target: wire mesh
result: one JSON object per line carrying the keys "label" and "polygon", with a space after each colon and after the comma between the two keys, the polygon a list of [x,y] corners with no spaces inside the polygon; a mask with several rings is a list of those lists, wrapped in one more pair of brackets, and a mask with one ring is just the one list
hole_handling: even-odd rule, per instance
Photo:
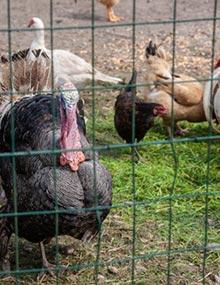
{"label": "wire mesh", "polygon": [[[50,32],[49,42],[52,51],[51,56],[52,61],[51,84],[50,93],[55,94],[54,81],[53,50],[55,45],[54,32],[79,31],[88,30],[91,34],[91,45],[86,46],[91,49],[91,62],[93,71],[91,87],[79,88],[80,94],[84,92],[91,92],[91,114],[90,122],[91,146],[83,149],[83,151],[91,150],[93,154],[93,172],[94,176],[93,185],[95,196],[95,207],[89,208],[77,209],[78,213],[93,211],[96,212],[98,233],[94,258],[82,262],[70,261],[65,276],[77,272],[93,269],[92,280],[86,274],[84,279],[75,279],[72,284],[178,284],[182,273],[177,271],[174,265],[175,258],[181,257],[185,254],[195,254],[187,258],[196,260],[196,265],[200,269],[194,284],[211,284],[209,278],[211,270],[218,271],[219,253],[219,238],[215,236],[219,234],[219,213],[218,209],[220,194],[218,189],[220,178],[217,173],[214,180],[211,165],[215,159],[219,163],[219,157],[213,158],[213,152],[219,149],[217,145],[220,135],[214,134],[210,123],[205,133],[181,138],[176,138],[174,134],[175,127],[174,112],[174,100],[172,100],[172,117],[171,138],[164,138],[159,135],[149,139],[137,143],[135,139],[135,101],[133,97],[132,116],[132,143],[98,143],[99,113],[100,104],[97,104],[102,92],[113,92],[119,94],[119,89],[125,88],[123,84],[118,86],[97,86],[95,80],[96,57],[100,50],[96,51],[97,33],[102,30],[117,32],[117,28],[130,28],[128,39],[131,50],[129,50],[131,59],[130,70],[137,69],[138,42],[137,38],[138,28],[147,27],[151,28],[159,25],[172,26],[171,40],[172,52],[172,70],[176,71],[177,47],[177,25],[192,23],[212,23],[211,52],[211,66],[209,72],[211,76],[197,79],[203,84],[211,80],[211,93],[216,53],[217,24],[220,20],[218,13],[218,0],[212,0],[213,8],[209,17],[183,19],[177,18],[179,0],[172,0],[172,17],[167,20],[151,20],[139,21],[137,15],[138,0],[131,0],[130,11],[131,20],[112,24],[97,24],[96,13],[97,0],[88,1],[88,7],[91,7],[91,25],[71,25],[58,27],[54,25],[54,13],[56,1],[48,0],[49,14],[49,26],[43,30]],[[22,265],[21,257],[23,249],[19,241],[19,217],[42,216],[42,220],[46,215],[55,215],[55,277],[50,281],[59,284],[68,284],[59,274],[63,269],[59,243],[59,216],[63,214],[74,214],[74,209],[59,209],[57,191],[57,157],[63,152],[69,152],[73,149],[57,149],[55,142],[55,124],[53,130],[53,149],[30,150],[26,151],[17,150],[15,134],[16,124],[12,107],[11,125],[11,151],[0,152],[0,158],[11,158],[13,179],[12,186],[13,211],[8,212],[4,210],[0,212],[0,219],[14,218],[14,231],[15,235],[13,248],[14,258],[12,269],[8,272],[4,270],[0,271],[0,275],[3,281],[6,274],[10,274],[15,277],[15,284],[26,284],[26,275],[31,284],[35,284],[30,279],[31,274],[43,272],[47,270],[38,266],[29,268]],[[18,211],[17,203],[18,199],[17,188],[16,158],[35,157],[39,155],[52,155],[55,198],[54,210],[34,211]],[[154,147],[164,148],[163,159],[169,155],[172,163],[172,178],[169,185],[161,186],[162,190],[161,195],[140,198],[139,181],[140,172],[135,160],[135,147],[153,151],[147,156],[155,155]],[[188,190],[182,193],[177,192],[180,187],[181,174],[180,161],[183,154],[179,149],[187,144],[196,144],[207,145],[207,158],[203,157],[206,166],[205,173],[201,173],[202,187],[197,185],[196,181],[192,184],[195,189],[192,193]],[[101,222],[100,214],[103,209],[110,209],[109,220],[114,220],[113,212],[121,216],[124,209],[126,222],[131,225],[127,244],[121,234],[121,229],[114,239],[121,238],[124,243],[121,247],[129,248],[125,254],[113,257],[109,255],[107,259],[103,258],[103,251],[109,252],[115,250],[114,242],[109,246],[104,243],[104,239],[110,239],[105,233],[105,224]],[[176,205],[194,202],[194,208],[193,213],[198,213],[197,224],[203,223],[201,240],[196,243],[192,241],[193,231],[187,236],[188,242],[180,240],[175,243],[176,231],[179,230],[175,223],[178,213]],[[113,177],[113,204],[109,206],[98,206],[96,167],[96,154],[97,150],[101,155],[103,163],[108,165]],[[110,156],[113,152],[113,159],[118,156],[119,151],[123,153],[130,148],[132,149],[129,162],[130,170],[130,176],[123,172],[122,178],[129,180],[125,187],[129,194],[128,199],[120,200],[114,199],[115,192],[120,192],[125,181],[121,181],[121,185],[118,189],[117,168],[111,168]],[[165,233],[155,231],[151,238],[155,239],[155,243],[149,248],[141,247],[140,228],[149,226],[139,222],[143,211],[148,224],[155,222],[158,216],[166,209],[166,218],[158,222],[158,228],[161,221],[166,227]],[[0,34],[7,34],[8,53],[10,58],[13,53],[12,42],[13,33],[32,32],[34,30],[21,27],[12,27],[11,0],[5,0],[7,17],[7,27],[0,27]],[[103,275],[103,268],[108,268],[114,266],[127,272],[126,276],[117,272],[116,277],[108,280]],[[12,87],[13,68],[10,61],[10,87],[8,92],[1,92],[1,96],[9,95],[13,106],[13,95],[27,95],[22,92],[15,92]],[[138,265],[142,261],[145,267],[154,266],[153,261],[158,258],[162,258],[157,264],[158,268],[150,272],[150,274],[159,276],[156,281]],[[157,182],[151,180],[140,186],[144,189],[151,187],[158,189]],[[149,82],[140,82],[136,85],[140,90],[149,85]],[[156,236],[158,232],[162,235],[160,242],[165,244],[158,247]],[[214,252],[213,267],[208,260],[210,251]],[[56,118],[55,97],[52,106],[53,117]],[[127,171],[122,159],[115,164],[122,164],[121,171]],[[192,280],[188,275],[183,284],[191,284]],[[116,36],[112,36],[113,46],[117,49]],[[172,94],[174,94],[174,75],[172,75]],[[146,161],[146,171],[150,171],[150,167]],[[220,278],[219,272],[211,277]],[[108,230],[108,234],[112,235],[111,229],[112,223]],[[210,226],[215,235],[209,234]],[[126,1],[121,0],[121,5],[126,5]],[[181,265],[188,263],[184,258]],[[152,210],[153,216],[147,216]],[[165,277],[159,274],[164,271]],[[179,83],[192,82],[187,80]],[[109,278],[109,271],[105,275]],[[144,4],[147,8],[148,1]],[[190,146],[186,151],[190,152]],[[198,258],[197,254],[202,254]]]}

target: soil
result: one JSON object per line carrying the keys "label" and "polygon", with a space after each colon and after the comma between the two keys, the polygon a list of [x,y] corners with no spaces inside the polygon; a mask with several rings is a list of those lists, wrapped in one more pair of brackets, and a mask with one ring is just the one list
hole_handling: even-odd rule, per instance
{"label": "soil", "polygon": [[[40,17],[45,22],[46,32],[46,42],[48,49],[51,45],[50,41],[53,36],[53,47],[67,49],[82,57],[89,62],[92,62],[92,51],[94,42],[94,58],[95,67],[107,74],[123,78],[127,81],[130,77],[133,65],[137,68],[139,84],[144,82],[145,64],[145,47],[151,38],[161,44],[173,55],[173,43],[175,47],[175,67],[180,71],[203,80],[209,76],[211,69],[212,55],[215,60],[220,54],[220,1],[218,1],[216,24],[213,20],[214,12],[214,1],[208,0],[182,0],[176,1],[176,9],[174,9],[175,1],[165,0],[137,0],[135,13],[133,13],[133,0],[120,0],[119,4],[114,8],[115,14],[125,19],[118,23],[110,23],[106,21],[106,8],[95,0],[94,29],[91,29],[92,21],[92,0],[80,0],[76,4],[74,0],[39,0],[35,1],[31,0],[0,0],[0,54],[6,54],[11,47],[12,53],[29,47],[33,38],[32,32],[27,27],[28,20],[34,16]],[[113,109],[114,99],[119,92],[108,90],[104,93],[96,92],[102,97],[98,106],[100,112],[104,113],[107,107]],[[86,284],[82,282],[77,283],[77,274],[75,274],[76,283],[61,283],[65,284]],[[87,104],[91,107],[91,96],[87,96]],[[50,22],[54,28],[51,38]],[[24,284],[36,284],[33,280]],[[166,284],[158,281],[150,284]],[[177,25],[172,25],[175,17]],[[190,284],[177,282],[172,284]],[[112,221],[120,220],[120,216]],[[133,25],[134,18],[137,25]],[[11,32],[7,32],[10,26]],[[112,225],[106,228],[112,229]],[[48,282],[41,284],[53,284]]]}
{"label": "soil", "polygon": [[[12,28],[17,30],[10,33],[12,52],[29,47],[33,37],[30,30],[25,31],[29,19],[34,16],[40,17],[44,22],[46,27],[50,28],[51,21],[55,29],[53,33],[53,48],[61,48],[70,50],[90,62],[92,61],[92,44],[94,40],[94,55],[96,67],[108,74],[125,78],[130,77],[133,60],[133,37],[134,33],[133,18],[136,22],[135,35],[135,65],[140,75],[139,79],[142,83],[142,75],[145,70],[144,66],[145,58],[144,54],[146,43],[151,39],[156,40],[172,53],[172,46],[175,42],[175,50],[176,64],[181,71],[203,78],[209,74],[212,54],[213,32],[214,1],[206,0],[199,1],[195,0],[189,1],[184,0],[176,1],[176,10],[172,1],[166,0],[157,1],[149,0],[137,0],[135,12],[133,14],[133,0],[121,0],[118,5],[114,7],[115,14],[124,18],[122,22],[112,24],[106,21],[106,7],[94,0],[94,21],[95,27],[93,36],[91,31],[92,17],[92,1],[80,0],[76,3],[72,0],[56,0],[52,1],[40,0],[36,1],[30,0],[23,1],[18,0],[0,2],[0,54],[8,52],[9,45],[8,22]],[[216,19],[216,27],[214,58],[218,57],[220,48],[220,18]],[[51,31],[47,30],[46,35],[47,46],[50,46]],[[220,17],[220,7],[218,2],[215,16]],[[177,21],[175,27],[172,22],[175,17]],[[10,1],[10,7],[6,5]]]}

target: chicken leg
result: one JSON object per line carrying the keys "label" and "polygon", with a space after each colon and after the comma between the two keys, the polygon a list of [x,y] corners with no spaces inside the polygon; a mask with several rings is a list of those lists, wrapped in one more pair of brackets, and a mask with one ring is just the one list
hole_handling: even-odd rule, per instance
{"label": "chicken leg", "polygon": [[108,21],[113,22],[117,22],[123,19],[124,18],[115,15],[113,10],[112,6],[107,6],[107,17]]}
{"label": "chicken leg", "polygon": [[138,151],[136,147],[134,147],[134,154],[136,158],[136,159],[133,160],[137,163],[141,160],[141,156]]}

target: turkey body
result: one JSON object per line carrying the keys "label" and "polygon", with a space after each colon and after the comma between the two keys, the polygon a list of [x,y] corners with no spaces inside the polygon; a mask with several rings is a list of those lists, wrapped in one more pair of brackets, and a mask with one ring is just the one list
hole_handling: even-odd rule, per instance
{"label": "turkey body", "polygon": [[[19,212],[40,211],[54,211],[55,208],[63,212],[58,215],[58,235],[69,235],[79,239],[83,239],[92,237],[98,232],[100,224],[105,218],[109,212],[109,207],[111,204],[112,189],[111,176],[104,166],[99,163],[97,154],[94,155],[90,150],[84,152],[86,160],[79,165],[78,171],[73,172],[66,166],[60,166],[58,158],[54,155],[50,154],[39,154],[32,156],[17,156],[15,160],[16,174],[17,207]],[[55,148],[60,148],[60,114],[59,110],[60,102],[59,98],[50,94],[38,95],[24,98],[14,104],[13,111],[15,122],[15,151],[47,150]],[[23,215],[18,218],[18,235],[32,242],[41,242],[56,235],[56,217],[54,213],[52,214]],[[12,160],[9,158],[1,158],[0,171],[2,178],[2,183],[8,202],[7,207],[7,212],[14,212],[13,192]],[[11,143],[11,123],[12,109],[9,109],[1,119],[0,137],[0,148],[1,152],[8,152],[12,150]],[[80,135],[81,144],[83,148],[90,146],[84,133],[84,122],[78,111],[77,118],[77,122]],[[6,224],[7,231],[0,230],[0,234],[4,233],[4,238],[0,239],[2,243],[7,242],[8,236],[14,231],[14,218],[7,218]],[[103,208],[98,212],[84,209],[100,206]],[[0,262],[2,257],[6,252],[0,254]],[[5,237],[5,231],[9,233]],[[56,166],[54,169],[54,162]]]}

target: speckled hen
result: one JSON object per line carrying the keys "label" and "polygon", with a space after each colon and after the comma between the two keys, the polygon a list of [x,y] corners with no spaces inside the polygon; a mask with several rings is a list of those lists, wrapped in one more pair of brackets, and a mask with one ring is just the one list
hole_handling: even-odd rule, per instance
{"label": "speckled hen", "polygon": [[[109,212],[112,191],[111,176],[104,166],[99,163],[98,155],[89,150],[90,146],[85,135],[85,126],[80,110],[76,109],[77,96],[76,89],[73,94],[74,100],[69,103],[65,91],[61,90],[56,96],[49,94],[44,94],[23,98],[12,107],[5,107],[0,123],[0,152],[12,152],[11,127],[12,110],[15,123],[15,151],[24,151],[60,149],[64,146],[72,147],[70,142],[78,148],[77,152],[72,150],[67,156],[66,152],[61,150],[61,155],[47,154],[45,152],[30,156],[17,156],[15,160],[16,174],[17,204],[18,212],[41,211],[54,211],[57,207],[60,212],[58,216],[58,234],[71,236],[81,240],[86,240],[96,235],[102,222]],[[18,235],[33,243],[40,243],[43,261],[43,266],[51,270],[52,265],[47,261],[43,243],[56,235],[56,222],[55,213],[48,214],[26,215],[18,217]],[[7,196],[2,195],[5,205],[1,211],[13,213],[14,209],[13,194],[13,165],[11,157],[3,157],[0,164],[0,173],[2,177],[2,186]],[[10,270],[8,251],[8,245],[11,234],[15,231],[13,218],[0,219],[0,262],[4,270]],[[67,108],[72,110],[71,118],[68,118]],[[102,207],[98,212],[88,208],[97,207]],[[62,117],[66,117],[66,121],[62,123]],[[61,156],[64,161],[60,164]],[[71,86],[65,84],[66,88]]]}

